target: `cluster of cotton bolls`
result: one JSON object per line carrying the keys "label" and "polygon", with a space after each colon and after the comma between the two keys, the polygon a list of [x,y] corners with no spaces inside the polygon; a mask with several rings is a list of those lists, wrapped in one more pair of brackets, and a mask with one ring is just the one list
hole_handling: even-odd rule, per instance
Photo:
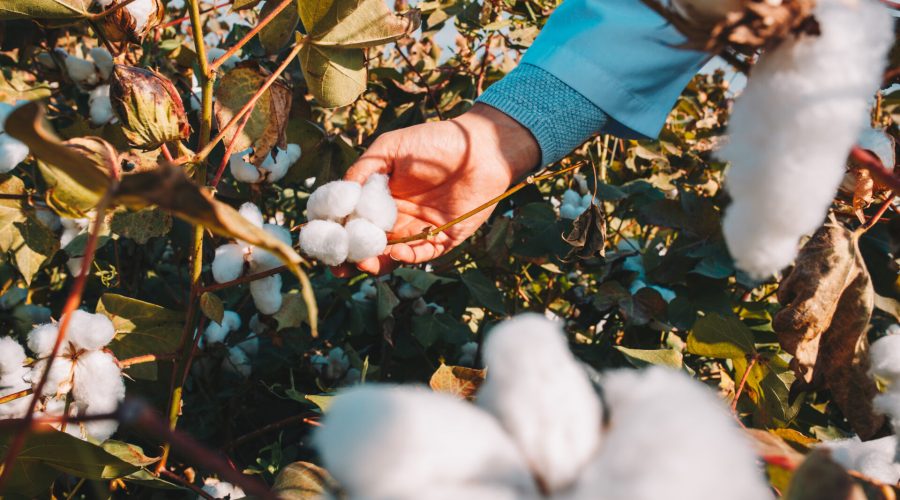
{"label": "cluster of cotton bolls", "polygon": [[[658,292],[666,302],[670,302],[675,299],[676,294],[673,290],[657,285],[648,285],[649,280],[644,266],[642,255],[639,253],[625,258],[621,269],[635,273],[635,276],[629,287],[629,292],[633,295],[643,288],[650,288]],[[629,240],[622,239],[618,245],[618,251],[624,253],[635,252],[640,248],[635,240],[627,239]]]}
{"label": "cluster of cotton bolls", "polygon": [[310,361],[312,366],[319,376],[330,382],[337,382],[341,385],[349,385],[358,382],[361,376],[360,370],[351,366],[349,357],[341,347],[333,347],[328,351],[327,355],[317,354],[313,355]]}
{"label": "cluster of cotton bolls", "polygon": [[[217,247],[212,265],[213,278],[218,283],[223,283],[237,279],[243,275],[246,267],[252,273],[264,272],[280,266],[281,262],[277,256],[266,250],[239,240],[235,243],[230,243]],[[263,314],[270,315],[279,311],[282,304],[282,296],[281,292],[282,280],[279,274],[249,282],[249,288],[257,310]],[[239,212],[247,220],[289,246],[292,245],[290,232],[282,226],[265,223],[262,213],[255,204],[247,202],[240,207]]]}
{"label": "cluster of cotton bolls", "polygon": [[866,121],[867,103],[879,86],[885,65],[885,56],[894,38],[893,19],[888,10],[876,0],[845,1],[841,0],[819,0],[814,13],[821,29],[821,36],[802,35],[786,41],[775,49],[761,56],[743,93],[737,100],[730,120],[728,141],[719,155],[731,163],[726,179],[726,186],[734,202],[726,210],[724,221],[725,239],[738,267],[754,277],[766,277],[789,265],[796,255],[799,238],[815,230],[823,221],[844,175],[847,157]]}
{"label": "cluster of cotton bolls", "polygon": [[[204,492],[217,499],[223,499],[228,498],[231,500],[237,500],[246,496],[244,492],[240,487],[224,481],[214,478],[206,478],[202,489]],[[197,499],[204,498],[198,495]]]}
{"label": "cluster of cotton bolls", "polygon": [[564,219],[576,219],[591,206],[593,199],[593,195],[589,193],[582,195],[571,189],[567,189],[563,195],[561,204],[559,208],[560,217]]}
{"label": "cluster of cotton bolls", "polygon": [[397,217],[397,207],[388,187],[388,176],[373,174],[364,185],[350,181],[335,181],[322,185],[310,195],[307,205],[307,214],[309,221],[301,230],[299,238],[300,247],[303,252],[327,265],[336,266],[348,261],[357,262],[382,254],[387,244],[386,232],[392,229]]}
{"label": "cluster of cotton bolls", "polygon": [[16,107],[25,102],[20,100],[16,105],[0,102],[0,173],[4,174],[9,172],[26,159],[29,153],[28,146],[14,138],[5,132],[7,116],[14,111]]}
{"label": "cluster of cotton bolls", "polygon": [[657,367],[642,371],[618,370],[602,376],[602,401],[586,371],[569,350],[566,339],[557,324],[533,314],[511,319],[489,332],[482,355],[489,372],[474,405],[447,394],[431,392],[423,388],[369,384],[340,393],[312,438],[327,468],[351,498],[386,499],[485,499],[647,500],[659,498],[703,500],[757,500],[771,498],[761,470],[757,466],[752,447],[713,392],[679,372]]}
{"label": "cluster of cotton bolls", "polygon": [[252,149],[231,155],[229,161],[229,168],[235,179],[241,182],[252,183],[266,182],[273,183],[282,179],[287,173],[289,168],[300,159],[302,152],[300,146],[296,144],[288,144],[285,149],[275,148],[258,167],[246,160]]}
{"label": "cluster of cotton bolls", "polygon": [[[117,120],[113,111],[110,98],[110,89],[108,81],[115,65],[112,55],[104,47],[94,47],[87,52],[91,60],[84,59],[67,53],[61,49],[55,49],[54,53],[64,62],[66,74],[81,89],[88,92],[89,114],[91,123],[95,126],[113,123]],[[37,58],[40,63],[49,69],[57,69],[57,63],[49,53],[42,53]],[[133,2],[127,8],[139,2]]]}
{"label": "cluster of cotton bolls", "polygon": [[893,325],[887,330],[888,335],[874,342],[870,347],[871,374],[886,386],[886,390],[874,399],[876,409],[889,417],[894,429],[894,435],[864,442],[857,437],[836,441],[823,443],[822,446],[830,450],[833,458],[847,469],[856,470],[871,478],[886,484],[896,484],[900,479],[900,443],[897,438],[900,434],[900,325]]}
{"label": "cluster of cotton bolls", "polygon": [[[250,327],[253,334],[244,340],[227,348],[227,355],[222,362],[222,367],[227,371],[238,375],[244,379],[252,373],[252,360],[257,356],[259,349],[259,339],[258,334],[260,325],[258,316],[254,315],[250,322]],[[230,333],[238,331],[242,324],[240,316],[236,312],[225,310],[221,323],[211,321],[205,330],[200,342],[200,347],[204,348],[218,344],[225,345],[226,338]]]}
{"label": "cluster of cotton bolls", "polygon": [[[107,316],[76,310],[69,314],[66,340],[51,366],[43,391],[37,395],[39,403],[37,416],[61,416],[68,405],[70,416],[99,415],[114,412],[125,396],[125,387],[120,367],[115,357],[103,348],[115,337],[115,328]],[[58,334],[58,323],[47,323],[34,328],[27,336],[27,345],[36,360],[30,367],[26,365],[25,351],[16,341],[8,337],[0,339],[0,383],[6,392],[12,393],[31,388],[35,391],[46,368]],[[80,438],[103,441],[114,433],[118,425],[116,419],[67,424],[65,431]],[[22,418],[32,398],[21,398],[0,406],[0,418]]]}

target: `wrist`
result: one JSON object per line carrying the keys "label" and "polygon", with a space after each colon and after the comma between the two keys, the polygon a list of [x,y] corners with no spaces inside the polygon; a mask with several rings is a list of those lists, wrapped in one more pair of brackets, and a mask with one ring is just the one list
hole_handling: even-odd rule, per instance
{"label": "wrist", "polygon": [[452,120],[463,129],[471,139],[474,150],[479,152],[477,158],[482,158],[482,152],[497,158],[498,166],[508,173],[511,182],[522,178],[539,165],[541,158],[541,150],[537,141],[528,129],[504,113],[486,104],[476,103],[469,111]]}

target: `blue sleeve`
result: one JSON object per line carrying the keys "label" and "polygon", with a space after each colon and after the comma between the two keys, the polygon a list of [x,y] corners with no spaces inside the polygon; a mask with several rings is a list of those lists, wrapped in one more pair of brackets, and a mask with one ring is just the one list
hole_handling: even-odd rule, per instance
{"label": "blue sleeve", "polygon": [[[685,40],[671,25],[639,0],[565,0],[550,17],[540,34],[522,59],[520,67],[485,92],[479,100],[506,113],[530,129],[541,145],[545,163],[557,160],[594,133],[605,132],[621,135],[656,137],[684,87],[709,58],[710,54],[678,48]],[[550,107],[562,108],[545,119],[530,116],[537,110],[544,111]],[[526,83],[541,78],[547,85],[535,87]]]}

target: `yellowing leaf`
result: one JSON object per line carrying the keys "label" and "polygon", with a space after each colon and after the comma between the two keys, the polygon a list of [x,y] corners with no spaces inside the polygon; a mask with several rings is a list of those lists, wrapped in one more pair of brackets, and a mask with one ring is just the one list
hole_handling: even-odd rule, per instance
{"label": "yellowing leaf", "polygon": [[362,49],[344,49],[332,47],[321,47],[311,43],[306,43],[301,49],[299,55],[301,66],[310,91],[325,107],[338,107],[350,104],[366,89],[365,55]]}
{"label": "yellowing leaf", "polygon": [[38,19],[74,19],[87,17],[91,0],[4,0],[0,5],[0,20],[25,18]]}
{"label": "yellowing leaf", "polygon": [[474,399],[475,394],[484,381],[486,370],[476,369],[459,366],[451,366],[442,363],[440,367],[435,371],[430,380],[429,384],[433,391],[447,393],[462,398],[470,400]]}
{"label": "yellowing leaf", "polygon": [[[108,348],[120,359],[151,354],[163,354],[175,351],[179,347],[184,318],[183,314],[169,310],[154,304],[116,294],[103,294],[97,304],[95,312],[108,316],[116,331],[116,336]],[[156,376],[156,365],[151,363],[142,363],[128,368],[128,374],[133,377],[154,380]]]}
{"label": "yellowing leaf", "polygon": [[[0,251],[9,254],[18,270],[29,285],[43,263],[57,251],[59,247],[58,239],[45,225],[38,220],[33,211],[22,199],[1,199],[0,204]],[[11,176],[0,176],[0,193],[7,195],[20,196],[25,194],[24,185],[19,178]]]}
{"label": "yellowing leaf", "polygon": [[735,316],[723,316],[711,313],[697,320],[689,334],[686,348],[688,352],[701,356],[723,359],[743,359],[747,356],[755,353],[752,331]]}
{"label": "yellowing leaf", "polygon": [[334,483],[334,481],[325,469],[308,462],[299,461],[292,463],[281,469],[275,480],[272,491],[278,498],[290,500],[312,500],[322,498]]}
{"label": "yellowing leaf", "polygon": [[[273,54],[277,53],[289,43],[294,38],[294,34],[299,21],[298,10],[293,6],[290,5],[285,8],[267,25],[259,32],[259,41],[267,54]],[[264,18],[282,2],[275,0],[267,0],[260,13],[260,18]]]}

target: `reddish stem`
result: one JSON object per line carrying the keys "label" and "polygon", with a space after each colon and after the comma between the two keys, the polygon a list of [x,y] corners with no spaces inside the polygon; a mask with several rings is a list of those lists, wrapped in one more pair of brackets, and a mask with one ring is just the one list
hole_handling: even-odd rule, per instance
{"label": "reddish stem", "polygon": [[[157,26],[155,29],[160,30],[179,24],[186,22],[190,20],[190,16],[184,16]],[[201,15],[218,9],[224,7],[229,7],[232,3],[231,1],[227,1],[216,5],[210,8],[201,11]]]}
{"label": "reddish stem", "polygon": [[238,135],[242,132],[250,118],[251,113],[247,113],[238,125],[235,130],[232,141],[229,142],[226,148],[224,155],[213,179],[210,185],[215,189],[223,176],[225,168],[229,163]]}
{"label": "reddish stem", "polygon": [[743,391],[746,385],[750,373],[758,361],[760,356],[755,355],[749,358],[749,362],[742,376],[738,386],[736,390],[734,398],[731,404],[731,409],[733,412],[736,411],[736,407]]}
{"label": "reddish stem", "polygon": [[282,2],[257,23],[258,24],[222,55],[210,64],[208,68],[210,72],[214,71],[239,50],[272,21],[281,11],[294,2],[294,0],[282,0]]}
{"label": "reddish stem", "polygon": [[0,398],[0,404],[7,403],[27,396],[33,393],[33,390],[31,388],[9,394]]}
{"label": "reddish stem", "polygon": [[853,148],[850,155],[851,159],[858,163],[860,167],[869,171],[874,179],[887,187],[896,193],[900,191],[900,178],[895,175],[883,165],[879,158],[870,152],[858,146]]}
{"label": "reddish stem", "polygon": [[258,273],[246,275],[231,281],[220,283],[212,284],[202,288],[199,293],[211,292],[231,287],[237,285],[254,281],[287,271],[289,270],[287,266],[280,266],[269,270]]}

